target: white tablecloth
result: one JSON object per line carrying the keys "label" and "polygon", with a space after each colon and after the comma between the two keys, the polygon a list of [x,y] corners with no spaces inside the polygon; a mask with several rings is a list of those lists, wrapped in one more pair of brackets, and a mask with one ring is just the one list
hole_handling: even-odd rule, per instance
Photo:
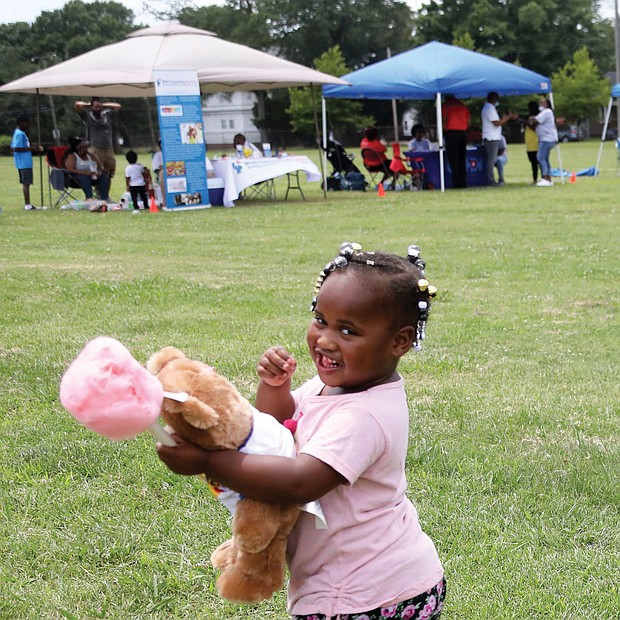
{"label": "white tablecloth", "polygon": [[241,191],[255,184],[297,171],[304,171],[308,182],[321,182],[321,175],[316,165],[307,156],[288,156],[280,158],[262,158],[246,159],[230,158],[213,161],[213,167],[216,176],[224,180],[224,206],[230,207],[234,205],[234,201],[238,199]]}

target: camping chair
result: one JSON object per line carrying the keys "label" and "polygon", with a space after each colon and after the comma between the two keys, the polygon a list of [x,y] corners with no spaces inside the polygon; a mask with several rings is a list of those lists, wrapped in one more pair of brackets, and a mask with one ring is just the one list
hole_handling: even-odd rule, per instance
{"label": "camping chair", "polygon": [[58,208],[62,203],[67,204],[79,200],[79,196],[75,195],[75,190],[80,188],[79,183],[69,175],[67,171],[61,167],[68,148],[65,146],[49,147],[46,151],[46,163],[48,164],[49,172],[48,182],[50,190],[50,203],[51,201],[51,189],[53,188],[57,193],[57,197],[52,208]]}
{"label": "camping chair", "polygon": [[371,178],[371,183],[378,187],[376,179],[381,173],[383,176],[380,182],[381,184],[394,173],[390,170],[389,165],[382,157],[380,153],[369,147],[361,148],[361,153],[364,165]]}
{"label": "camping chair", "polygon": [[[394,173],[394,183],[396,184],[399,176],[403,175],[404,176],[410,177],[410,183],[403,184],[403,189],[414,188],[420,189],[422,188],[420,179],[421,173],[419,164],[413,165],[413,162],[408,157],[402,158],[400,144],[396,142],[392,144],[393,156],[390,166],[391,171]],[[405,163],[409,163],[412,168],[406,168]]]}
{"label": "camping chair", "polygon": [[425,179],[426,171],[424,159],[418,151],[406,151],[404,154],[410,167],[408,173],[411,178],[411,183],[412,189],[422,190],[425,186]]}

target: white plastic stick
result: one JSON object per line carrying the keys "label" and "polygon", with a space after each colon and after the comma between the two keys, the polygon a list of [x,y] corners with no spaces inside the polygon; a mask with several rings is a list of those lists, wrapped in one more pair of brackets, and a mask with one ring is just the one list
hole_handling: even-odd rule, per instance
{"label": "white plastic stick", "polygon": [[177,445],[170,435],[159,423],[160,422],[155,422],[147,429],[153,436],[157,441],[166,446],[175,446]]}

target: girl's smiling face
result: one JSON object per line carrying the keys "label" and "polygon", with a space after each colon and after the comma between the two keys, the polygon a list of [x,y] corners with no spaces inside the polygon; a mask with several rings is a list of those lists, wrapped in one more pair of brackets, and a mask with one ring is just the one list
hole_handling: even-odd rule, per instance
{"label": "girl's smiling face", "polygon": [[313,318],[307,332],[307,340],[310,352],[322,381],[331,388],[338,388],[342,392],[363,391],[373,386],[394,381],[398,378],[396,371],[399,358],[411,347],[415,331],[412,326],[398,327],[389,304],[389,298],[380,277],[350,269],[337,269],[326,278],[320,289]]}

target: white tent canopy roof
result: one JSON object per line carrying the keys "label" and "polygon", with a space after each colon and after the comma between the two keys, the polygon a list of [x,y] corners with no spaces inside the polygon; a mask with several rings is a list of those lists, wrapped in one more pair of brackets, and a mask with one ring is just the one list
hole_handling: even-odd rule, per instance
{"label": "white tent canopy roof", "polygon": [[0,87],[0,92],[19,92],[88,97],[141,97],[154,96],[153,70],[197,70],[202,93],[261,90],[320,84],[347,84],[343,80],[246,46],[221,39],[213,33],[172,22],[164,22],[153,27],[135,31],[122,41],[101,47],[38,72],[23,77]]}

